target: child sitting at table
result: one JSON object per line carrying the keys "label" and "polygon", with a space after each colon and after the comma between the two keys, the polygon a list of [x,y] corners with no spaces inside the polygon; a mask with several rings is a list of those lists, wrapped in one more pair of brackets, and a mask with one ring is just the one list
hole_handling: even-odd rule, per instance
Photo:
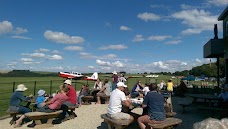
{"label": "child sitting at table", "polygon": [[82,97],[87,96],[88,96],[90,92],[88,88],[89,87],[84,84],[82,84],[82,87],[77,99],[79,105],[81,106],[82,102]]}
{"label": "child sitting at table", "polygon": [[46,102],[47,101],[49,97],[45,97],[45,91],[42,89],[41,88],[38,92],[38,96],[36,100],[37,106],[39,109],[41,107],[41,103]]}

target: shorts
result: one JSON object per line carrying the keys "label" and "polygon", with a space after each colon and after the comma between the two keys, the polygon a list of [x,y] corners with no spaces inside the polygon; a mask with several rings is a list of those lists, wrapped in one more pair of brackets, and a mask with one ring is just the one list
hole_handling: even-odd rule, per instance
{"label": "shorts", "polygon": [[107,116],[113,119],[118,119],[125,120],[129,120],[130,119],[130,115],[126,113],[120,112],[119,113],[111,114],[107,114]]}

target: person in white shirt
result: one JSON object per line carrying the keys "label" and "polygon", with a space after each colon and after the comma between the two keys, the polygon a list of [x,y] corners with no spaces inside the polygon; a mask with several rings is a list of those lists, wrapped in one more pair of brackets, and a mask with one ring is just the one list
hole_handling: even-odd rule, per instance
{"label": "person in white shirt", "polygon": [[117,83],[117,87],[116,89],[112,91],[110,98],[109,104],[108,107],[108,112],[107,114],[110,118],[115,119],[121,119],[121,120],[125,119],[130,120],[130,123],[133,122],[134,118],[129,114],[121,112],[122,108],[122,105],[129,107],[131,103],[130,100],[127,100],[125,95],[123,91],[125,90],[123,89],[127,87],[123,82],[119,82]]}
{"label": "person in white shirt", "polygon": [[126,80],[127,81],[125,77],[124,78],[124,74],[121,74],[121,75],[118,79],[119,82],[123,82],[125,85]]}
{"label": "person in white shirt", "polygon": [[146,96],[149,91],[150,91],[148,85],[150,84],[145,84],[145,86],[142,91],[143,91],[144,96]]}

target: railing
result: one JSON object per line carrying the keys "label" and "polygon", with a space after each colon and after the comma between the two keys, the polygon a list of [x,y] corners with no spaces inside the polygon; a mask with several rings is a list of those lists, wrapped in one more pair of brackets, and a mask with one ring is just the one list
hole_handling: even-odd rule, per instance
{"label": "railing", "polygon": [[[36,95],[39,89],[42,89],[46,91],[46,93],[50,94],[54,93],[58,90],[59,92],[59,87],[62,83],[63,85],[63,80],[52,80],[50,81],[38,81],[24,82],[20,82],[4,83],[0,83],[0,116],[4,115],[6,110],[8,109],[9,105],[10,97],[12,94],[16,89],[18,84],[19,84],[23,83],[28,89],[22,94],[26,96],[27,96],[31,94]],[[72,84],[76,90],[78,88],[81,86],[82,82],[77,81],[73,80],[72,83]]]}

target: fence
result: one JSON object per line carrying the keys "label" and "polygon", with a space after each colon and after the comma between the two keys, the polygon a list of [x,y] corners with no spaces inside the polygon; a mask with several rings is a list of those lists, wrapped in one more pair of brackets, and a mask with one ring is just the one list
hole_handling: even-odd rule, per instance
{"label": "fence", "polygon": [[[29,89],[24,92],[24,95],[27,96],[31,94],[36,95],[38,90],[40,89],[44,89],[46,92],[47,93],[51,94],[59,90],[59,87],[63,82],[65,80],[61,79],[63,80],[59,80],[41,81],[26,81],[22,80],[17,82],[4,83],[0,83],[0,116],[4,115],[5,113],[5,112],[9,106],[9,103],[10,97],[16,88],[18,84],[24,83],[23,84]],[[162,79],[148,78],[128,78],[127,83],[129,90],[130,90],[137,81],[137,80],[141,80],[144,84],[147,83],[156,83],[158,84],[163,80],[166,82],[168,81],[167,79]],[[88,84],[91,87],[93,87],[94,83],[93,81],[77,80],[72,80],[72,84],[76,90],[79,90],[81,87],[82,83]],[[196,93],[197,92],[198,92],[201,90],[205,91],[208,89],[202,88],[197,88],[193,87],[191,90]],[[179,85],[180,80],[178,79],[173,79],[173,83],[176,85]],[[194,84],[199,86],[200,84],[200,83],[198,84]]]}

